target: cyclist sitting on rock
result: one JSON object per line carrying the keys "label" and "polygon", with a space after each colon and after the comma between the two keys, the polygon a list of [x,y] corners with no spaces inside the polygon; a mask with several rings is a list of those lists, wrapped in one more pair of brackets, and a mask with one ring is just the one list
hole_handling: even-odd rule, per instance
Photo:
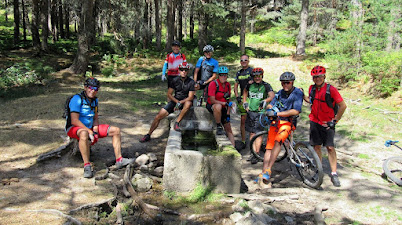
{"label": "cyclist sitting on rock", "polygon": [[89,178],[93,177],[93,172],[90,160],[90,145],[94,145],[98,140],[98,138],[103,138],[108,136],[112,137],[112,141],[114,149],[114,153],[116,158],[116,168],[118,169],[134,162],[134,159],[123,158],[121,152],[121,137],[120,128],[106,124],[99,124],[98,115],[98,100],[96,96],[100,87],[100,82],[94,78],[87,78],[84,84],[84,91],[72,97],[68,105],[70,114],[67,117],[66,131],[68,136],[78,140],[79,148],[84,164],[84,178]]}
{"label": "cyclist sitting on rock", "polygon": [[199,105],[203,104],[202,103],[202,98],[207,98],[207,94],[208,90],[205,90],[205,89],[210,83],[216,79],[217,79],[217,74],[219,65],[218,61],[213,58],[212,57],[214,50],[213,46],[209,45],[206,45],[203,49],[204,56],[199,58],[196,64],[196,67],[194,71],[194,81],[196,82],[195,89],[196,90],[204,90],[204,94],[201,98],[200,96]]}
{"label": "cyclist sitting on rock", "polygon": [[212,113],[216,122],[217,126],[216,135],[223,135],[224,133],[223,128],[226,132],[226,134],[233,146],[235,146],[234,136],[231,128],[230,119],[230,113],[231,107],[234,107],[234,104],[230,100],[231,87],[229,82],[227,82],[228,73],[229,71],[227,67],[221,66],[218,71],[218,79],[210,83],[208,89],[208,97],[206,107],[210,113]]}
{"label": "cyclist sitting on rock", "polygon": [[[189,64],[185,62],[179,65],[179,70],[180,76],[175,78],[173,81],[173,86],[168,89],[167,95],[170,100],[166,106],[160,110],[154,119],[148,132],[139,142],[146,142],[151,140],[150,136],[153,132],[158,126],[160,121],[166,117],[175,110],[181,110],[181,111],[175,122],[174,127],[175,131],[181,131],[180,122],[183,118],[192,105],[192,101],[194,97],[195,90],[194,87],[195,83],[194,80],[188,77],[188,72],[190,68]],[[173,92],[176,94],[173,97]]]}
{"label": "cyclist sitting on rock", "polygon": [[285,72],[280,77],[281,84],[283,88],[275,94],[274,98],[268,106],[267,115],[272,121],[269,131],[265,155],[264,154],[263,168],[262,172],[255,181],[257,183],[263,182],[268,183],[271,176],[271,169],[281,149],[281,146],[295,128],[294,122],[294,118],[302,112],[303,92],[299,89],[294,87],[295,75],[290,72]]}
{"label": "cyclist sitting on rock", "polygon": [[[247,111],[246,126],[246,131],[250,133],[250,140],[256,133],[264,130],[264,128],[260,122],[260,112],[265,112],[266,105],[276,96],[272,89],[271,85],[263,81],[263,74],[264,72],[262,68],[254,68],[251,73],[251,78],[252,76],[254,82],[246,86],[244,90],[243,97],[243,108]],[[262,137],[260,137],[254,142],[255,146],[256,152],[260,149],[262,141]],[[257,164],[258,160],[252,153],[250,160],[252,164]]]}

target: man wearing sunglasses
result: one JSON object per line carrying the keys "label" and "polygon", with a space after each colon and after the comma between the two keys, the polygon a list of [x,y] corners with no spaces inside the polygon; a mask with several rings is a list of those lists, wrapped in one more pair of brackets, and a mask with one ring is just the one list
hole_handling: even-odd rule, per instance
{"label": "man wearing sunglasses", "polygon": [[66,131],[68,136],[78,140],[80,150],[84,163],[84,177],[89,178],[93,177],[93,172],[90,161],[90,145],[94,145],[98,140],[98,138],[111,137],[114,149],[114,153],[116,158],[116,163],[115,165],[117,169],[121,168],[129,164],[134,162],[134,159],[123,158],[121,152],[121,137],[120,128],[106,124],[99,124],[98,115],[98,100],[96,96],[100,87],[100,82],[94,78],[88,78],[84,84],[84,90],[83,92],[72,97],[69,103],[69,108],[70,114],[67,118]]}
{"label": "man wearing sunglasses", "polygon": [[272,122],[270,126],[266,148],[266,151],[264,155],[263,168],[262,172],[255,181],[257,183],[263,182],[264,183],[268,183],[271,176],[271,169],[281,149],[281,146],[285,141],[292,131],[296,129],[295,124],[295,116],[301,114],[303,98],[303,92],[298,88],[294,88],[295,75],[290,72],[286,72],[280,75],[281,84],[283,88],[275,94],[275,96],[267,108],[268,108],[267,115]]}
{"label": "man wearing sunglasses", "polygon": [[[329,161],[331,169],[331,181],[335,187],[341,186],[337,172],[337,159],[334,144],[335,127],[337,123],[341,118],[347,107],[345,102],[336,88],[326,83],[325,84],[326,70],[323,66],[317,66],[312,69],[311,74],[314,84],[309,87],[309,96],[304,96],[305,100],[311,104],[311,112],[309,116],[310,122],[310,143],[313,147],[322,161],[322,157],[321,146],[323,145],[327,148]],[[338,105],[337,113],[335,112]]]}
{"label": "man wearing sunglasses", "polygon": [[234,107],[234,105],[230,100],[231,91],[231,87],[229,82],[227,82],[228,75],[229,69],[225,66],[221,66],[218,70],[218,77],[215,81],[210,83],[208,89],[208,97],[206,107],[209,112],[213,114],[215,120],[217,125],[216,135],[221,135],[225,134],[224,129],[226,132],[226,134],[234,147],[235,145],[234,136],[231,128],[230,119],[230,115],[231,107]]}
{"label": "man wearing sunglasses", "polygon": [[[241,132],[242,144],[241,149],[244,149],[246,146],[245,142],[246,138],[246,132],[245,127],[247,115],[247,111],[243,108],[242,102],[242,98],[244,90],[246,86],[249,82],[252,79],[250,75],[253,69],[249,66],[249,56],[247,55],[242,55],[240,58],[241,69],[237,72],[234,87],[234,91],[238,105],[238,107],[241,117],[241,122],[240,126]],[[240,93],[238,90],[239,85],[240,87]]]}
{"label": "man wearing sunglasses", "polygon": [[[158,114],[155,117],[147,134],[142,137],[139,142],[146,142],[151,140],[151,135],[158,126],[160,121],[176,110],[181,110],[181,111],[175,122],[174,127],[175,131],[181,131],[180,122],[188,111],[192,105],[192,101],[194,97],[195,89],[195,84],[194,80],[187,76],[190,68],[189,64],[186,62],[184,62],[179,65],[179,72],[180,76],[176,77],[172,82],[172,86],[168,88],[167,96],[170,100],[166,106],[160,110]],[[173,97],[173,92],[176,94]]]}
{"label": "man wearing sunglasses", "polygon": [[[243,97],[244,106],[243,107],[247,112],[246,125],[245,130],[250,133],[250,140],[256,133],[264,130],[264,128],[260,122],[260,113],[265,112],[266,105],[271,102],[275,95],[271,86],[271,85],[263,81],[263,76],[264,72],[262,68],[253,68],[251,75],[253,78],[253,83],[247,85],[244,90]],[[260,148],[262,143],[262,137],[259,137],[254,144],[254,148],[257,152]],[[249,160],[252,164],[256,164],[259,159],[252,154]]]}

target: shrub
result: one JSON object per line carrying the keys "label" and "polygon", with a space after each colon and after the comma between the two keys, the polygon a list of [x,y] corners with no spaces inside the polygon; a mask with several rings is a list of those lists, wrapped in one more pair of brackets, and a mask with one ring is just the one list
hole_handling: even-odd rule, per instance
{"label": "shrub", "polygon": [[49,66],[44,66],[40,63],[35,66],[33,66],[28,63],[24,64],[16,64],[4,70],[0,70],[0,88],[16,87],[35,83],[40,82],[44,79],[47,78],[49,73],[53,72],[53,68]]}

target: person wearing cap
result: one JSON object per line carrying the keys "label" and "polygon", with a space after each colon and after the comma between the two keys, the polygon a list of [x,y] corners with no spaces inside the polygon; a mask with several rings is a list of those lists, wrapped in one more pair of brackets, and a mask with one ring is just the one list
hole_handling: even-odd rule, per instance
{"label": "person wearing cap", "polygon": [[[179,41],[175,40],[171,43],[172,48],[172,52],[168,54],[167,55],[163,66],[162,75],[162,81],[163,81],[167,79],[168,83],[168,88],[172,87],[172,83],[174,78],[178,76],[179,76],[179,72],[178,67],[181,63],[186,62],[186,58],[184,54],[180,53],[180,51],[181,45]],[[166,70],[167,72],[167,78],[166,75]]]}
{"label": "person wearing cap", "polygon": [[[245,126],[246,131],[250,133],[250,141],[256,133],[264,130],[264,128],[260,122],[260,116],[262,112],[265,112],[266,107],[272,100],[276,96],[270,84],[263,81],[263,76],[264,72],[262,68],[254,68],[251,73],[251,76],[253,80],[252,84],[247,83],[243,93],[243,107],[247,112],[247,116]],[[262,137],[258,137],[254,143],[254,148],[258,154],[262,143]],[[248,161],[251,161],[252,164],[256,164],[258,162],[258,158],[252,154]]]}
{"label": "person wearing cap", "polygon": [[222,135],[226,134],[233,146],[235,146],[234,136],[231,128],[230,119],[230,110],[234,107],[234,103],[230,101],[231,89],[231,85],[227,81],[229,69],[225,66],[221,66],[218,70],[218,78],[209,84],[208,91],[208,97],[206,107],[209,112],[212,113],[216,122],[216,135]]}
{"label": "person wearing cap", "polygon": [[337,158],[334,145],[335,127],[337,123],[341,118],[347,107],[345,102],[336,88],[325,82],[326,74],[326,69],[321,66],[316,66],[311,70],[311,74],[314,84],[309,87],[309,96],[305,95],[304,100],[311,104],[311,112],[309,116],[310,122],[310,143],[314,148],[318,156],[322,161],[322,154],[321,147],[322,145],[326,147],[328,152],[328,158],[331,169],[331,173],[330,175],[332,184],[337,187],[341,186],[337,172]]}
{"label": "person wearing cap", "polygon": [[[168,90],[167,95],[170,101],[163,107],[155,117],[147,134],[142,137],[139,142],[146,142],[151,140],[151,135],[158,126],[160,121],[165,118],[176,110],[182,110],[178,116],[174,125],[174,130],[181,131],[180,122],[188,111],[192,105],[192,101],[194,97],[195,89],[195,83],[193,79],[188,76],[190,65],[186,62],[184,62],[179,65],[179,74],[181,75],[172,80],[172,86]],[[173,92],[175,93],[173,97]]]}
{"label": "person wearing cap", "polygon": [[198,104],[201,105],[202,103],[202,99],[207,97],[208,90],[205,89],[210,83],[216,79],[217,79],[217,76],[219,65],[218,61],[213,58],[212,58],[214,50],[213,46],[209,45],[205,45],[203,49],[204,56],[200,57],[197,62],[196,65],[194,72],[194,81],[196,82],[195,89],[198,90],[204,90],[204,93],[200,100]]}
{"label": "person wearing cap", "polygon": [[283,88],[275,94],[275,96],[267,107],[268,109],[266,114],[271,121],[266,148],[264,156],[262,174],[261,172],[255,182],[258,183],[262,182],[268,184],[271,177],[271,170],[280,151],[282,145],[291,133],[292,131],[296,129],[295,124],[295,117],[301,113],[303,100],[303,92],[298,88],[294,88],[295,75],[290,72],[286,72],[280,75],[281,84]]}
{"label": "person wearing cap", "polygon": [[78,140],[79,149],[84,163],[84,178],[90,178],[94,175],[90,161],[90,145],[94,145],[98,140],[98,138],[111,137],[114,149],[114,153],[116,158],[116,168],[118,169],[134,162],[135,159],[123,158],[121,152],[121,135],[120,128],[106,124],[99,124],[98,113],[98,100],[96,96],[100,87],[100,82],[94,78],[87,78],[84,84],[84,90],[79,94],[74,95],[70,100],[68,104],[70,114],[67,116],[66,131],[68,136]]}

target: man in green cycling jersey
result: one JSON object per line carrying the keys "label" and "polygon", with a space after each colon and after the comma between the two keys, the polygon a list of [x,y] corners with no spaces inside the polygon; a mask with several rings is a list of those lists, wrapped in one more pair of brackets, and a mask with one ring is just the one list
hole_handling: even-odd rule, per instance
{"label": "man in green cycling jersey", "polygon": [[[254,82],[246,86],[243,93],[243,108],[247,111],[246,126],[245,128],[247,132],[250,132],[250,140],[256,133],[264,130],[264,128],[260,122],[260,112],[264,112],[266,107],[271,100],[276,96],[272,89],[271,85],[263,81],[263,74],[264,72],[262,68],[254,68],[251,74]],[[259,153],[262,141],[262,137],[258,137],[254,143],[254,148],[256,151],[256,153]],[[252,164],[256,164],[259,160],[252,154],[250,160]]]}
{"label": "man in green cycling jersey", "polygon": [[[240,112],[241,118],[241,123],[240,127],[241,131],[242,144],[241,149],[244,149],[246,146],[246,131],[245,127],[247,114],[246,110],[243,108],[242,103],[242,98],[244,90],[246,86],[249,82],[252,79],[250,75],[252,71],[252,69],[249,65],[249,56],[247,55],[242,55],[240,58],[240,63],[242,68],[238,71],[236,75],[234,87],[234,91],[238,104],[238,108]],[[239,85],[240,87],[240,93],[238,90]]]}

